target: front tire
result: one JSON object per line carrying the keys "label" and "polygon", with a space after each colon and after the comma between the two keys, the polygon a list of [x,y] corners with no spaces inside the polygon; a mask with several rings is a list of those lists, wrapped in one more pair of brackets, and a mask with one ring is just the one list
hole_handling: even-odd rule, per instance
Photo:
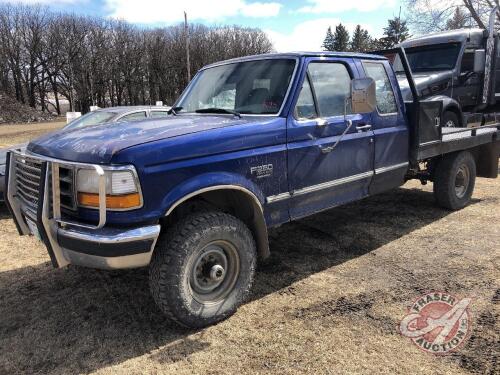
{"label": "front tire", "polygon": [[445,127],[449,127],[451,128],[456,127],[460,127],[460,122],[458,116],[455,112],[449,111],[445,111],[442,118],[444,126]]}
{"label": "front tire", "polygon": [[435,197],[438,204],[443,207],[453,210],[457,210],[462,208],[469,204],[474,189],[476,176],[476,166],[475,161],[471,153],[465,151],[458,153],[446,155],[437,164],[434,175],[434,181],[433,188]]}
{"label": "front tire", "polygon": [[233,216],[220,212],[200,212],[188,216],[180,221],[159,238],[150,267],[150,287],[154,300],[162,311],[172,320],[181,325],[192,328],[204,327],[218,322],[232,315],[248,296],[253,281],[256,264],[256,247],[252,234],[245,224]]}

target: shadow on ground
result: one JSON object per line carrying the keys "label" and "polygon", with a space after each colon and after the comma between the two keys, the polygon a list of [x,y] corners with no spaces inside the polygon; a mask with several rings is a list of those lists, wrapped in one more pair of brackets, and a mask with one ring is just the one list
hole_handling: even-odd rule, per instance
{"label": "shadow on ground", "polygon": [[[0,360],[0,373],[38,373],[49,374],[86,373],[142,355],[176,340],[174,355],[163,355],[163,361],[174,361],[195,351],[203,350],[209,344],[204,342],[194,343],[187,337],[191,332],[178,328],[163,317],[148,294],[147,269],[111,272],[72,267],[54,271],[48,263],[0,273],[0,346],[2,353]],[[434,207],[432,194],[418,190],[396,189],[396,190],[322,213],[272,230],[270,236],[272,257],[259,266],[253,293],[254,300],[286,287],[298,280],[372,251],[383,245],[446,216],[450,212]],[[6,208],[1,208],[0,218],[6,217]]]}
{"label": "shadow on ground", "polygon": [[0,202],[0,220],[5,219],[7,219],[11,217],[10,213],[7,208],[4,202]]}

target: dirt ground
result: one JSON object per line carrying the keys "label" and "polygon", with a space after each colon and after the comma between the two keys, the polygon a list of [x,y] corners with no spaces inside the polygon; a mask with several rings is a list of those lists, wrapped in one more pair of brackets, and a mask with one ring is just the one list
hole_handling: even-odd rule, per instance
{"label": "dirt ground", "polygon": [[[472,205],[455,213],[434,206],[431,184],[424,187],[412,181],[401,188],[285,225],[270,232],[272,258],[259,266],[252,297],[233,317],[215,326],[196,331],[180,329],[162,317],[149,294],[146,269],[110,272],[71,267],[56,270],[51,267],[46,250],[32,237],[19,237],[5,207],[0,205],[0,374],[145,374],[325,373],[478,374],[500,374],[500,180],[478,179]],[[398,333],[398,326],[413,301],[427,291],[447,291],[459,297],[471,297],[472,331],[465,345],[452,355],[436,356],[423,352]],[[0,126],[0,143],[19,143],[21,130],[31,128],[28,137],[38,134],[31,126],[6,135]]]}

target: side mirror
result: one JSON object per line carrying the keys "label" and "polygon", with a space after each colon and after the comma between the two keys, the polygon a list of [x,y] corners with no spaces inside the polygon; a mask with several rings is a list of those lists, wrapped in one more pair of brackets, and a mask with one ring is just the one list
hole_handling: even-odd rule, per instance
{"label": "side mirror", "polygon": [[479,49],[474,51],[474,65],[473,69],[475,73],[484,73],[486,56],[486,53],[484,49]]}
{"label": "side mirror", "polygon": [[375,110],[377,105],[376,100],[376,90],[375,81],[371,78],[361,78],[359,79],[353,79],[351,82],[351,90],[352,112],[355,113],[370,113]]}

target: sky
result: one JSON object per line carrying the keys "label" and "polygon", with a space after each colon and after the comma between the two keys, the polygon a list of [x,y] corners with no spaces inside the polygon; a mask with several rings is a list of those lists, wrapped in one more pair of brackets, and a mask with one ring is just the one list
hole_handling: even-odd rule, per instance
{"label": "sky", "polygon": [[267,33],[278,52],[305,50],[320,50],[328,26],[334,27],[341,21],[351,32],[357,24],[368,30],[373,37],[381,36],[389,18],[398,17],[402,0],[251,0],[85,0],[0,0],[0,2],[23,3],[42,3],[55,10],[81,14],[122,19],[141,26],[152,27],[176,24],[183,21],[183,11],[187,12],[189,21],[213,25],[238,25],[261,28]]}

